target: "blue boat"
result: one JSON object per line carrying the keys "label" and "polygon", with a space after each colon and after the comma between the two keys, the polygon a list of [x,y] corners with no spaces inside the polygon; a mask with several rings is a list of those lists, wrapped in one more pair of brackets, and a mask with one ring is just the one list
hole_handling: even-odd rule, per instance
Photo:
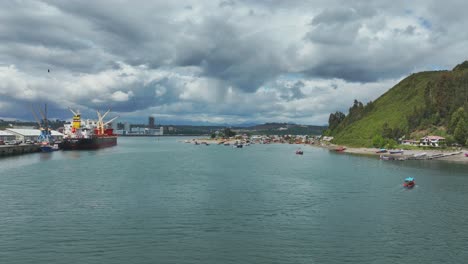
{"label": "blue boat", "polygon": [[377,151],[375,152],[378,153],[385,153],[388,151],[384,148],[380,149]]}

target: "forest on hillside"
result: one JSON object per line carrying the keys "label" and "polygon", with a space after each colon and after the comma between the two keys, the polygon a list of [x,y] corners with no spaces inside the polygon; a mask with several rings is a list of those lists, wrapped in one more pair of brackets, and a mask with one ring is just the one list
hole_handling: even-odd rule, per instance
{"label": "forest on hillside", "polygon": [[[401,83],[415,86],[420,85],[422,90],[420,94],[416,93],[402,96],[402,90],[388,92],[382,96],[387,98],[378,99],[374,102],[370,102],[365,105],[355,99],[347,115],[341,112],[331,113],[329,117],[329,127],[325,134],[339,137],[336,141],[340,141],[340,137],[358,137],[359,130],[353,129],[355,122],[361,122],[365,118],[367,123],[359,126],[374,127],[379,124],[374,130],[367,142],[372,142],[372,145],[394,145],[400,138],[415,139],[426,134],[433,134],[444,136],[447,140],[447,144],[453,144],[468,145],[468,61],[457,66],[451,71],[447,71],[426,75],[422,81],[416,82],[412,76]],[[406,111],[400,115],[398,121],[391,124],[385,120],[371,118],[377,108],[390,109],[387,105],[381,103],[377,106],[375,102],[379,101],[394,104],[404,105],[406,100],[410,100],[412,96],[420,96],[424,98],[415,98],[423,103],[411,105]],[[386,115],[389,119],[396,115],[389,111]]]}

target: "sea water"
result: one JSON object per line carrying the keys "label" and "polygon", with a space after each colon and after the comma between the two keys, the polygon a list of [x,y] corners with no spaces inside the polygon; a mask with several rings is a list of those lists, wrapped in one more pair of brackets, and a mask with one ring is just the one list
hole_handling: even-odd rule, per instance
{"label": "sea water", "polygon": [[[0,159],[0,263],[288,263],[464,263],[468,258],[468,167],[462,164],[434,161],[381,161],[376,158],[335,153],[319,148],[303,145],[304,155],[294,155],[298,145],[281,144],[253,145],[240,148],[212,144],[208,146],[181,143],[185,139],[176,137],[144,138],[119,137],[117,147],[93,151],[65,151],[31,154]],[[416,187],[410,190],[402,188],[404,177],[415,177]]]}

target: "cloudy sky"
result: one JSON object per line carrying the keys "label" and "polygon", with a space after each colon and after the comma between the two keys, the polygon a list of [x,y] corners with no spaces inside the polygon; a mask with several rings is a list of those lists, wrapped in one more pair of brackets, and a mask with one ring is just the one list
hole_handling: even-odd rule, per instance
{"label": "cloudy sky", "polygon": [[450,69],[468,58],[467,1],[415,0],[411,1],[395,0],[351,1],[343,0],[214,0],[163,1],[109,0],[90,1],[35,0],[0,1],[0,118],[32,120],[31,105],[40,106],[47,102],[50,116],[63,119],[71,118],[68,107],[78,109],[90,118],[95,118],[94,111],[111,108],[114,116],[119,115],[121,121],[146,122],[149,115],[155,116],[158,124],[229,124],[275,122],[290,122],[321,125],[326,124],[330,112],[347,110],[355,99],[365,102],[376,99],[408,74],[425,70]]}

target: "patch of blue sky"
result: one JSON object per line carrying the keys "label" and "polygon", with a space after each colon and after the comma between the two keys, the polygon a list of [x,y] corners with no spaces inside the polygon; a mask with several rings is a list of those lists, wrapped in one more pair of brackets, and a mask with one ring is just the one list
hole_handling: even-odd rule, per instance
{"label": "patch of blue sky", "polygon": [[430,21],[422,17],[418,17],[418,21],[421,26],[426,29],[430,30],[432,27],[432,25]]}

